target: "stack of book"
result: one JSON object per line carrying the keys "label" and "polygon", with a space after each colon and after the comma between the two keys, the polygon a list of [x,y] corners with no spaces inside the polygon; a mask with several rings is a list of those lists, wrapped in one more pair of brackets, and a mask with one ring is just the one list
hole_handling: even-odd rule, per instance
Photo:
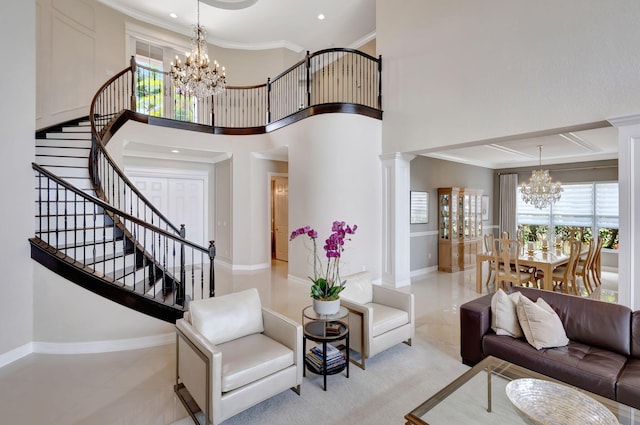
{"label": "stack of book", "polygon": [[[327,360],[326,361],[326,373],[329,374],[333,372],[337,372],[343,369],[346,363],[345,355],[337,348],[330,344],[327,344],[326,353]],[[319,373],[324,373],[323,358],[323,352],[322,345],[316,345],[306,355],[307,363],[314,372]]]}

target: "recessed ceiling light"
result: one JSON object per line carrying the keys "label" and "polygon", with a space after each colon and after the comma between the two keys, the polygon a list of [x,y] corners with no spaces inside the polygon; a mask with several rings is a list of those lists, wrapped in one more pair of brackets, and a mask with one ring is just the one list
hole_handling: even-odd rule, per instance
{"label": "recessed ceiling light", "polygon": [[178,17],[176,13],[171,13],[168,15],[172,18],[176,19]]}
{"label": "recessed ceiling light", "polygon": [[325,15],[321,13],[321,15],[320,13],[317,17],[318,20],[323,20],[325,19]]}
{"label": "recessed ceiling light", "polygon": [[178,153],[181,151],[174,149],[170,151],[173,153]]}

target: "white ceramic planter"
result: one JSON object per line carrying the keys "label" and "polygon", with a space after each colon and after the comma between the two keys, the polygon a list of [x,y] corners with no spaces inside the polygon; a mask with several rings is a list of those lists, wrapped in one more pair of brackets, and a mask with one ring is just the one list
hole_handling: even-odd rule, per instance
{"label": "white ceramic planter", "polygon": [[316,313],[320,315],[330,315],[338,313],[340,306],[340,299],[329,301],[325,301],[321,300],[313,299],[313,308]]}

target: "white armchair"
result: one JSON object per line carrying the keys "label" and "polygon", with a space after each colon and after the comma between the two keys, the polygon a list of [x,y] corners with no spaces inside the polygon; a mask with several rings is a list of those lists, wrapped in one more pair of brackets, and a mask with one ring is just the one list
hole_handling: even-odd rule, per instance
{"label": "white armchair", "polygon": [[299,394],[303,371],[302,328],[300,324],[261,306],[258,291],[254,288],[232,294],[194,301],[189,304],[189,312],[176,322],[177,342],[177,364],[175,392],[195,422],[202,425],[217,424],[234,415],[289,388]]}
{"label": "white armchair", "polygon": [[345,289],[340,293],[341,305],[349,309],[350,348],[361,353],[361,363],[353,362],[365,370],[365,360],[390,347],[401,342],[410,345],[415,332],[414,299],[413,294],[372,284],[370,272],[361,272],[346,277]]}

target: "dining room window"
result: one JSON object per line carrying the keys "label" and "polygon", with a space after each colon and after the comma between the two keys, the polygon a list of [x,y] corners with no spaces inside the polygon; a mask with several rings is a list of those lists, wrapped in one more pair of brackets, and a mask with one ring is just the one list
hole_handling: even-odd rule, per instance
{"label": "dining room window", "polygon": [[[583,184],[564,184],[562,197],[556,204],[540,210],[523,201],[518,187],[517,206],[517,216],[518,232],[528,241],[537,241],[543,238],[565,240],[571,237],[577,237],[583,242],[590,242],[594,234],[600,234],[604,239],[603,248],[618,249],[618,182],[599,182]],[[549,229],[553,229],[553,235],[549,235]]]}

